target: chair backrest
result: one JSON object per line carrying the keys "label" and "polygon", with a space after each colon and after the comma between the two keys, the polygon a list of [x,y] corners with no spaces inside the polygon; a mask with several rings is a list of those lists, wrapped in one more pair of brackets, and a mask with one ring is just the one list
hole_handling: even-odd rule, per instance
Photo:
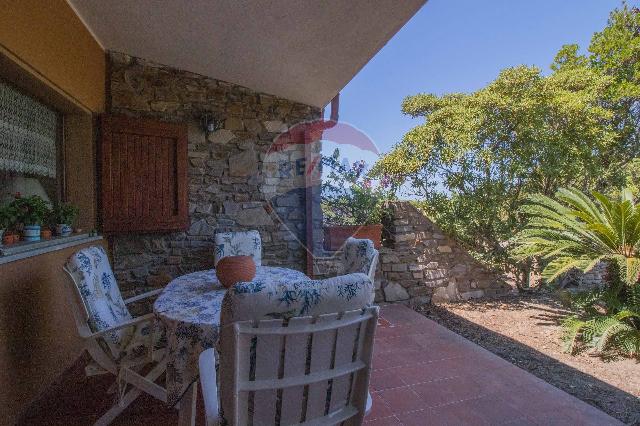
{"label": "chair backrest", "polygon": [[214,237],[215,250],[214,255],[214,266],[223,258],[227,256],[236,256],[243,255],[252,257],[257,267],[261,265],[262,249],[261,237],[258,231],[254,230],[249,231],[231,232],[224,232],[216,233]]}
{"label": "chair backrest", "polygon": [[[64,269],[70,276],[84,308],[87,324],[91,331],[96,332],[129,321],[132,317],[124,302],[112,271],[104,248],[97,246],[80,249],[68,259]],[[108,333],[104,339],[115,358],[121,353],[122,344],[131,337],[132,332],[129,328]],[[78,323],[78,318],[75,319],[81,333],[82,324]]]}
{"label": "chair backrest", "polygon": [[344,257],[343,274],[347,274],[359,272],[367,274],[373,283],[375,279],[375,274],[377,266],[379,253],[374,247],[374,245],[372,241],[368,239],[358,239],[351,237],[347,239],[344,249]]}
{"label": "chair backrest", "polygon": [[285,283],[240,283],[230,289],[223,300],[221,316],[220,355],[220,401],[223,414],[229,424],[278,424],[293,424],[313,421],[319,424],[334,424],[345,421],[349,424],[361,424],[365,411],[370,372],[373,338],[377,322],[378,308],[368,306],[373,285],[365,274],[351,274],[324,280],[309,280]]}

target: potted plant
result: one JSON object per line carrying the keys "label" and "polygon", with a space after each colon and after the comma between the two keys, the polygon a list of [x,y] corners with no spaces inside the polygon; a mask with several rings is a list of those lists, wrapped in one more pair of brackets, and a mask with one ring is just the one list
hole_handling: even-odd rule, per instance
{"label": "potted plant", "polygon": [[18,221],[17,211],[13,205],[9,204],[4,206],[0,207],[0,245],[4,244],[13,244],[15,237],[10,233],[10,228],[16,225],[17,219]]}
{"label": "potted plant", "polygon": [[72,234],[73,226],[78,216],[79,212],[79,207],[69,203],[59,203],[54,207],[53,214],[53,222],[56,226],[56,234],[59,236],[66,237]]}
{"label": "potted plant", "polygon": [[373,182],[366,174],[366,165],[364,161],[357,161],[351,165],[341,164],[339,160],[339,152],[337,148],[331,157],[323,157],[322,162],[323,166],[328,168],[328,173],[322,181],[321,204],[325,221],[324,234],[324,244],[326,250],[337,250],[341,248],[348,237],[364,238],[372,240],[377,249],[381,243],[383,203],[394,196],[394,192],[388,178],[384,178],[377,182]]}
{"label": "potted plant", "polygon": [[49,226],[44,226],[41,228],[40,235],[41,239],[46,240],[48,240],[52,238],[52,232]]}
{"label": "potted plant", "polygon": [[16,193],[14,200],[11,204],[17,211],[18,218],[23,227],[23,235],[25,241],[40,241],[41,226],[50,213],[49,203],[39,196],[35,195],[27,197],[23,197]]}

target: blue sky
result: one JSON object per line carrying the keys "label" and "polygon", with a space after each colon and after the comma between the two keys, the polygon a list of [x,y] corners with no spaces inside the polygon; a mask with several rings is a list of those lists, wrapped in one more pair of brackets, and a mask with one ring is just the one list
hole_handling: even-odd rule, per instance
{"label": "blue sky", "polygon": [[[621,5],[621,0],[430,0],[354,78],[340,93],[340,121],[353,125],[367,134],[382,152],[386,152],[411,128],[421,122],[401,115],[400,104],[404,97],[422,92],[441,94],[452,92],[469,92],[479,89],[494,79],[501,69],[522,64],[535,65],[547,71],[556,53],[563,44],[578,43],[584,50],[588,45],[592,34],[604,28],[610,11]],[[351,161],[360,159],[361,153],[343,151]],[[324,152],[331,152],[336,145],[324,143]],[[364,156],[368,163],[375,161],[375,156]],[[629,5],[636,5],[639,1],[629,1]]]}

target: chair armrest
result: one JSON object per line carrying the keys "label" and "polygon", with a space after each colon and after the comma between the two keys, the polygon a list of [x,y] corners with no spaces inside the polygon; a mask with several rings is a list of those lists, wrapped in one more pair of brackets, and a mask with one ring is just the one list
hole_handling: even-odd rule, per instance
{"label": "chair armrest", "polygon": [[205,416],[207,426],[219,425],[220,421],[219,410],[215,363],[215,349],[211,348],[201,352],[199,359],[199,376],[205,408]]}
{"label": "chair armrest", "polygon": [[122,323],[112,327],[93,333],[87,335],[83,335],[82,337],[96,339],[94,338],[103,337],[108,333],[124,328],[133,326],[143,322],[152,321],[156,315],[153,313],[148,314],[144,315]]}
{"label": "chair armrest", "polygon": [[150,297],[160,294],[163,290],[164,289],[157,289],[148,292],[125,299],[124,302],[127,305],[133,302],[135,302]]}

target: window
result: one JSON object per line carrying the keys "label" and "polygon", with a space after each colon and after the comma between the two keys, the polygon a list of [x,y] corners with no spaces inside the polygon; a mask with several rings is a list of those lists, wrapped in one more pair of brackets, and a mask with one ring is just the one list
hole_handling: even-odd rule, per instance
{"label": "window", "polygon": [[10,201],[16,192],[25,196],[38,195],[53,204],[59,200],[62,192],[60,158],[61,154],[60,139],[60,114],[0,79],[0,187],[2,191],[0,195],[0,205]]}

